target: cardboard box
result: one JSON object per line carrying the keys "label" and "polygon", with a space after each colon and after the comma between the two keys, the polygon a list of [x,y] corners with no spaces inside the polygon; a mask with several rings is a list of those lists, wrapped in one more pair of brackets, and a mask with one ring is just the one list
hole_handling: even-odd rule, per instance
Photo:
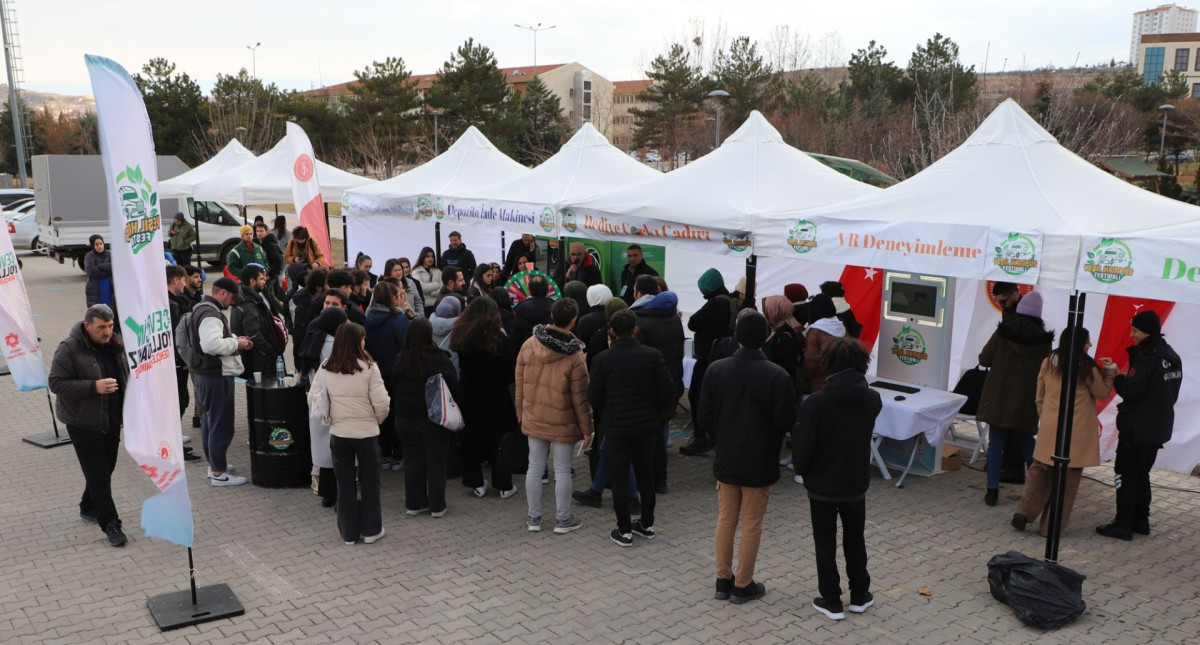
{"label": "cardboard box", "polygon": [[962,458],[959,452],[959,448],[954,446],[944,445],[941,463],[941,471],[959,470],[962,466]]}

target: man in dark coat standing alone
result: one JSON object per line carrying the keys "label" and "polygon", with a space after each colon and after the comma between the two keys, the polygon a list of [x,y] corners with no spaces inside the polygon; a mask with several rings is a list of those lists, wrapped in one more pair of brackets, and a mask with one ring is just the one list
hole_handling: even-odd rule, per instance
{"label": "man in dark coat standing alone", "polygon": [[[731,357],[710,364],[702,389],[698,414],[706,427],[712,429],[715,442],[714,475],[717,480],[719,507],[715,542],[717,579],[715,599],[729,599],[736,604],[763,597],[766,586],[752,579],[762,532],[763,519],[772,486],[779,478],[779,454],[784,433],[791,430],[797,414],[794,391],[788,372],[767,359],[761,350],[770,330],[765,317],[754,311],[743,316],[737,322],[735,334],[739,347]],[[733,567],[733,544],[740,517],[742,528],[736,576]]]}
{"label": "man in dark coat standing alone", "polygon": [[1102,535],[1129,541],[1134,533],[1150,535],[1149,516],[1151,494],[1149,474],[1158,452],[1171,438],[1173,430],[1174,410],[1182,382],[1182,363],[1180,357],[1166,342],[1162,335],[1160,318],[1153,310],[1141,311],[1132,318],[1130,335],[1136,344],[1127,349],[1130,359],[1127,373],[1115,376],[1114,387],[1123,400],[1119,403],[1116,422],[1119,435],[1115,462],[1116,516],[1111,522],[1098,526],[1095,531]]}
{"label": "man in dark coat standing alone", "polygon": [[873,604],[864,535],[866,511],[865,496],[870,480],[870,445],[876,419],[882,408],[880,395],[869,387],[865,375],[870,356],[857,340],[842,337],[829,340],[823,348],[821,358],[828,376],[822,389],[808,397],[800,407],[798,428],[793,445],[793,460],[797,474],[803,477],[809,500],[820,596],[814,599],[812,607],[833,620],[844,620],[840,581],[836,561],[837,519],[842,518],[843,546],[850,589],[850,611],[860,614]]}
{"label": "man in dark coat standing alone", "polygon": [[[610,324],[609,349],[596,356],[590,369],[589,400],[605,437],[617,524],[609,537],[621,547],[632,546],[633,534],[649,540],[655,536],[655,490],[652,473],[656,434],[661,431],[663,420],[675,399],[675,388],[666,364],[659,351],[641,344],[636,338],[637,318],[633,312],[623,311],[614,315]],[[641,504],[641,518],[634,523],[630,519],[629,469],[632,462],[637,481]]]}

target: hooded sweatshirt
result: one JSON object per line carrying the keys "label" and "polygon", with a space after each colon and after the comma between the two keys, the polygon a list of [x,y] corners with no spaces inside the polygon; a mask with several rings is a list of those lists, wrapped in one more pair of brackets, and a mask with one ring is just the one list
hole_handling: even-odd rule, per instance
{"label": "hooded sweatshirt", "polygon": [[665,291],[652,296],[647,295],[636,300],[629,308],[637,315],[638,323],[637,339],[645,345],[655,348],[663,355],[676,387],[676,397],[681,396],[684,390],[683,381],[683,358],[685,337],[682,324],[677,309],[678,297],[674,292]]}
{"label": "hooded sweatshirt", "polygon": [[518,404],[518,416],[523,434],[532,438],[561,443],[574,443],[593,434],[593,416],[587,393],[589,382],[584,352],[584,343],[568,333],[543,325],[534,327],[533,336],[522,346],[517,362],[515,385],[515,399]]}
{"label": "hooded sweatshirt", "polygon": [[798,430],[793,443],[793,460],[796,473],[802,475],[810,498],[830,502],[856,501],[864,497],[870,483],[870,445],[876,419],[882,408],[881,396],[869,387],[864,374],[848,368],[828,377],[820,391],[805,399],[798,413]]}
{"label": "hooded sweatshirt", "polygon": [[367,309],[365,325],[366,336],[365,338],[367,351],[376,361],[383,378],[390,381],[392,367],[401,348],[408,329],[408,320],[404,313],[398,310],[394,313],[384,304],[373,304]]}

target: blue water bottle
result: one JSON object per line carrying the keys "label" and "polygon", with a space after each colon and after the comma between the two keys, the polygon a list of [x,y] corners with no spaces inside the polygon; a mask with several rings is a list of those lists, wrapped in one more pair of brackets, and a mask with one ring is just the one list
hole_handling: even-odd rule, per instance
{"label": "blue water bottle", "polygon": [[276,367],[277,380],[279,385],[284,385],[285,369],[285,365],[283,355],[277,356]]}

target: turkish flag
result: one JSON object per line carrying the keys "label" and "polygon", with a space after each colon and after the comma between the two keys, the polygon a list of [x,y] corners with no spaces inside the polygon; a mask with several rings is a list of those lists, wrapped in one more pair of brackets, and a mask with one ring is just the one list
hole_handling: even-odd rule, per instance
{"label": "turkish flag", "polygon": [[857,320],[863,327],[860,338],[867,351],[871,352],[879,333],[881,313],[883,279],[882,270],[858,266],[846,265],[839,280],[845,291],[847,301]]}
{"label": "turkish flag", "polygon": [[[1129,359],[1125,349],[1134,343],[1129,336],[1131,318],[1137,313],[1147,310],[1155,311],[1164,325],[1175,303],[1150,299],[1110,295],[1107,299],[1103,320],[1099,335],[1094,341],[1094,355],[1097,359],[1107,357],[1112,359],[1122,373],[1127,372]],[[1098,411],[1103,410],[1115,395],[1115,389],[1106,400],[1098,402]]]}

